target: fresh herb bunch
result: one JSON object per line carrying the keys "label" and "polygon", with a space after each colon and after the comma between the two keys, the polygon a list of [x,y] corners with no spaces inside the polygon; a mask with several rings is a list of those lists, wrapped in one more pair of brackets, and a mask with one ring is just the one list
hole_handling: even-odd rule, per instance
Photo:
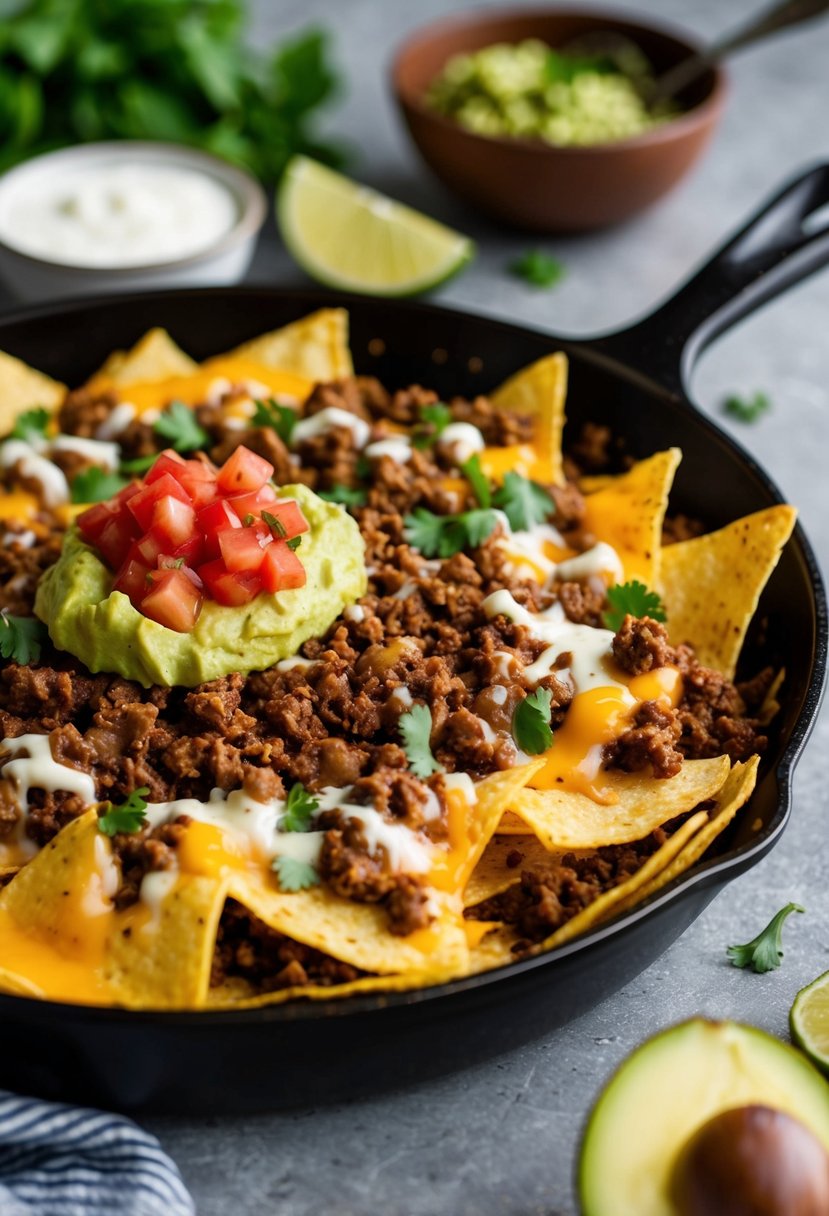
{"label": "fresh herb bunch", "polygon": [[749,943],[727,947],[726,953],[733,966],[740,968],[750,967],[754,972],[761,974],[777,968],[781,965],[783,956],[782,943],[782,928],[788,916],[794,912],[802,913],[806,910],[796,903],[790,902],[778,911],[761,933]]}
{"label": "fresh herb bunch", "polygon": [[73,143],[118,138],[173,141],[195,146],[245,166],[267,183],[277,180],[290,157],[300,151],[335,166],[344,160],[340,146],[315,139],[310,125],[313,113],[336,93],[339,81],[329,60],[326,34],[312,29],[263,53],[251,50],[244,26],[247,14],[245,0],[118,0],[117,4],[90,0],[20,0],[0,7],[0,170],[30,155]]}

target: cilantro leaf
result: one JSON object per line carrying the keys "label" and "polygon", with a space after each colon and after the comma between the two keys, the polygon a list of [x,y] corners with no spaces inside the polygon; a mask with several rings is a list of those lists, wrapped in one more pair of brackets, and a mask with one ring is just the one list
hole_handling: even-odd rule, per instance
{"label": "cilantro leaf", "polygon": [[642,583],[637,580],[611,586],[607,592],[607,598],[611,608],[602,614],[605,627],[615,632],[619,630],[627,613],[638,618],[647,616],[657,621],[664,622],[667,618],[666,611],[658,594],[650,590]]}
{"label": "cilantro leaf", "polygon": [[728,946],[726,950],[727,955],[733,966],[740,968],[750,967],[757,973],[764,973],[779,967],[783,958],[782,941],[782,926],[792,912],[804,913],[805,909],[796,903],[790,902],[777,912],[769,923],[756,938],[747,944]]}
{"label": "cilantro leaf", "polygon": [[727,398],[723,403],[723,412],[744,423],[754,423],[765,413],[771,409],[771,401],[767,394],[757,391],[752,397],[741,397],[735,394]]}
{"label": "cilantro leaf", "polygon": [[286,529],[283,523],[278,517],[267,511],[263,510],[261,514],[262,521],[267,525],[277,538],[284,538],[286,535]]}
{"label": "cilantro leaf", "polygon": [[367,490],[360,488],[353,488],[340,484],[336,484],[329,489],[317,491],[318,496],[326,501],[354,507],[360,507],[365,505],[367,501]]}
{"label": "cilantro leaf", "polygon": [[479,456],[475,453],[461,465],[461,471],[469,482],[472,488],[480,507],[489,508],[492,504],[492,497],[488,480],[481,468]]}
{"label": "cilantro leaf", "polygon": [[0,614],[0,654],[4,658],[10,658],[21,665],[25,665],[39,661],[42,644],[46,636],[46,629],[42,622],[33,617],[14,616],[2,610]]}
{"label": "cilantro leaf", "polygon": [[107,500],[128,484],[127,480],[118,474],[95,467],[90,467],[77,474],[71,484],[71,502],[78,504],[94,503]]}
{"label": "cilantro leaf", "polygon": [[283,891],[293,893],[319,885],[320,879],[315,867],[310,863],[287,856],[277,856],[272,863],[272,868],[277,875],[280,887]]}
{"label": "cilantro leaf", "polygon": [[406,541],[426,557],[448,558],[465,549],[478,547],[496,528],[499,519],[492,509],[477,509],[457,515],[437,515],[420,506],[404,518],[404,533]]}
{"label": "cilantro leaf", "polygon": [[398,726],[404,742],[404,747],[412,772],[419,777],[424,778],[444,770],[432,754],[430,740],[432,725],[432,714],[428,706],[419,703],[398,718]]}
{"label": "cilantro leaf", "polygon": [[286,541],[287,547],[293,551],[296,551],[300,546],[302,542],[302,536],[297,536],[292,538],[291,538]]}
{"label": "cilantro leaf", "polygon": [[292,407],[283,405],[272,398],[267,401],[256,400],[255,404],[256,408],[252,420],[252,425],[256,427],[268,427],[274,431],[286,446],[290,446],[292,435],[299,418],[297,411]]}
{"label": "cilantro leaf", "polygon": [[35,408],[23,412],[17,417],[10,433],[10,437],[30,442],[40,440],[45,437],[51,416],[50,411],[44,408]]}
{"label": "cilantro leaf", "polygon": [[419,407],[420,424],[413,433],[412,442],[414,447],[421,449],[432,446],[452,421],[452,415],[450,407],[441,401]]}
{"label": "cilantro leaf", "polygon": [[553,733],[550,726],[551,708],[551,693],[548,689],[539,688],[516,705],[512,720],[512,733],[517,746],[528,755],[538,755],[548,750],[553,742]]}
{"label": "cilantro leaf", "polygon": [[198,424],[193,410],[183,402],[177,400],[170,403],[154,424],[155,433],[169,440],[174,450],[182,453],[195,451],[204,448],[209,439],[208,433]]}
{"label": "cilantro leaf", "polygon": [[111,802],[106,803],[107,810],[98,818],[98,830],[104,834],[111,837],[118,833],[135,833],[145,825],[147,805],[145,800],[150,788],[142,786],[131,792],[125,803],[115,807]]}
{"label": "cilantro leaf", "polygon": [[309,830],[312,818],[319,807],[319,800],[307,791],[301,782],[296,782],[291,788],[288,793],[279,825],[279,830],[289,832],[304,832]]}
{"label": "cilantro leaf", "polygon": [[541,485],[515,472],[506,472],[502,486],[493,495],[492,504],[505,512],[513,531],[524,531],[548,519],[555,511],[555,503],[551,496]]}
{"label": "cilantro leaf", "polygon": [[152,454],[121,463],[120,468],[120,472],[127,475],[136,474],[142,474],[149,470],[158,458],[159,453],[152,453]]}
{"label": "cilantro leaf", "polygon": [[509,269],[514,276],[522,278],[529,284],[536,287],[548,289],[556,285],[565,275],[564,265],[557,259],[539,250],[531,250],[526,252],[510,264]]}

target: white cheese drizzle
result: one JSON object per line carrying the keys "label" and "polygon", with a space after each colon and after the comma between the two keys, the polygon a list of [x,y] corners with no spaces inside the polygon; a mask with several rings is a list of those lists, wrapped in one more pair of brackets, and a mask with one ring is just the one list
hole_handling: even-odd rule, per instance
{"label": "white cheese drizzle", "polygon": [[328,407],[315,414],[299,420],[294,427],[291,438],[291,445],[296,448],[303,442],[336,428],[348,429],[352,435],[355,447],[361,449],[366,445],[370,434],[370,426],[365,420],[350,412],[337,407]]}
{"label": "white cheese drizzle", "polygon": [[389,438],[379,440],[368,445],[364,451],[367,458],[374,459],[379,459],[386,456],[398,463],[403,464],[409,462],[412,456],[412,447],[409,438],[404,436],[394,436]]}
{"label": "white cheese drizzle", "polygon": [[120,462],[120,449],[117,443],[62,434],[55,437],[49,446],[50,452],[63,451],[73,452],[84,457],[94,464],[110,471],[114,471],[118,469]]}
{"label": "white cheese drizzle", "polygon": [[576,556],[558,563],[555,569],[555,578],[562,580],[575,579],[595,575],[610,574],[614,582],[624,581],[624,571],[622,563],[615,549],[605,542],[598,542],[595,546]]}
{"label": "white cheese drizzle", "polygon": [[464,772],[444,773],[443,778],[444,786],[448,789],[459,789],[463,794],[467,802],[471,805],[475,805],[478,800],[475,784],[469,774]]}
{"label": "white cheese drizzle", "polygon": [[102,441],[112,440],[124,431],[134,419],[137,411],[135,405],[128,401],[119,401],[107,417],[98,427],[95,434],[96,439]]}
{"label": "white cheese drizzle", "polygon": [[18,464],[21,476],[37,481],[40,485],[43,499],[46,506],[52,508],[59,506],[69,501],[70,494],[67,480],[61,469],[51,461],[39,453],[32,444],[23,440],[11,439],[0,445],[0,465],[6,469]]}
{"label": "white cheese drizzle", "polygon": [[448,454],[458,465],[462,465],[476,453],[484,449],[485,445],[485,440],[480,430],[471,424],[464,422],[453,422],[446,426],[439,436],[437,443],[438,448]]}

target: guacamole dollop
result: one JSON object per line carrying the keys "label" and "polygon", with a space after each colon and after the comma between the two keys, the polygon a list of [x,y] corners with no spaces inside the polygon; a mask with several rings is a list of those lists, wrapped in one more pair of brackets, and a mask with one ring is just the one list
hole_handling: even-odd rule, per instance
{"label": "guacamole dollop", "polygon": [[301,484],[282,487],[281,496],[297,499],[310,526],[298,551],[308,576],[304,587],[272,594],[263,593],[242,607],[225,607],[207,599],[191,633],[177,633],[142,615],[122,593],[112,591],[113,575],[95,551],[84,542],[76,528],[68,530],[59,561],[41,578],[34,611],[46,624],[54,645],[80,659],[92,672],[111,671],[144,685],[192,686],[232,673],[264,669],[296,653],[305,640],[322,635],[347,605],[355,602],[365,591],[367,584],[363,541],[355,521],[339,505],[327,503]]}

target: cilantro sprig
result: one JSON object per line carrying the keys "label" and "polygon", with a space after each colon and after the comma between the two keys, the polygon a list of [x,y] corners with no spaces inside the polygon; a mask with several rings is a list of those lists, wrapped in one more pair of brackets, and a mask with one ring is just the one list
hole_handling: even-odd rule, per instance
{"label": "cilantro sprig", "polygon": [[437,515],[420,506],[404,517],[404,535],[407,543],[427,557],[447,558],[466,549],[479,547],[494,531],[499,519],[492,509],[478,509],[454,515]]}
{"label": "cilantro sprig", "polygon": [[46,638],[46,628],[41,621],[33,617],[23,617],[11,615],[4,610],[0,612],[0,654],[3,658],[12,659],[20,665],[26,665],[39,661],[42,645]]}
{"label": "cilantro sprig", "polygon": [[528,755],[538,755],[548,750],[553,742],[553,734],[550,724],[552,697],[550,690],[539,688],[518,703],[513,713],[512,724],[513,738],[520,749]]}
{"label": "cilantro sprig", "polygon": [[605,627],[615,632],[619,630],[627,613],[638,618],[647,616],[662,623],[667,620],[667,615],[662,601],[657,593],[650,590],[642,583],[637,580],[611,586],[606,592],[610,608],[604,612],[602,617]]}
{"label": "cilantro sprig", "polygon": [[316,869],[311,863],[287,856],[279,855],[272,861],[272,868],[277,876],[281,890],[290,893],[294,893],[312,888],[320,883],[320,878]]}
{"label": "cilantro sprig", "polygon": [[794,912],[803,913],[806,909],[791,901],[778,911],[769,923],[756,938],[746,944],[727,946],[726,953],[733,966],[740,968],[750,967],[755,973],[764,973],[779,967],[783,959],[782,940],[782,928],[787,918]]}
{"label": "cilantro sprig", "polygon": [[120,473],[127,475],[142,475],[149,470],[158,458],[159,454],[158,451],[148,455],[120,463]]}
{"label": "cilantro sprig", "polygon": [[748,397],[744,397],[734,394],[725,399],[722,406],[723,412],[739,421],[750,424],[756,422],[771,409],[771,400],[766,393],[759,391]]}
{"label": "cilantro sprig", "polygon": [[33,408],[22,413],[17,417],[9,437],[22,440],[30,443],[43,439],[46,435],[51,417],[50,410],[43,408]]}
{"label": "cilantro sprig", "polygon": [[492,504],[492,496],[488,480],[482,470],[478,454],[474,454],[461,465],[461,471],[471,486],[476,499],[480,507],[489,508]]}
{"label": "cilantro sprig", "polygon": [[145,825],[147,808],[146,796],[149,792],[149,787],[143,786],[133,790],[123,804],[116,806],[110,802],[106,803],[107,810],[98,818],[98,830],[109,837],[122,833],[132,834],[140,830]]}
{"label": "cilantro sprig", "polygon": [[411,771],[418,777],[424,778],[444,770],[432,753],[430,739],[432,728],[432,715],[429,707],[419,703],[398,718],[398,725]]}
{"label": "cilantro sprig", "polygon": [[555,503],[551,496],[540,484],[514,472],[506,472],[502,486],[495,493],[492,500],[494,506],[504,511],[514,531],[523,531],[547,520],[555,511]]}
{"label": "cilantro sprig", "polygon": [[292,435],[299,418],[297,411],[294,408],[281,404],[272,398],[266,401],[256,400],[252,423],[253,427],[267,427],[273,430],[286,446],[290,446]]}
{"label": "cilantro sprig", "polygon": [[521,278],[530,285],[540,288],[549,289],[558,284],[565,275],[565,267],[558,259],[540,250],[528,250],[510,264],[509,269],[514,276]]}
{"label": "cilantro sprig", "polygon": [[317,491],[318,496],[326,501],[352,507],[363,507],[367,501],[367,491],[363,488],[352,488],[339,483],[334,485],[330,489]]}
{"label": "cilantro sprig", "polygon": [[429,447],[434,444],[446,428],[452,421],[452,415],[450,407],[441,401],[421,406],[419,412],[420,423],[413,433],[412,441],[414,448],[423,449]]}
{"label": "cilantro sprig", "polygon": [[313,816],[319,807],[319,799],[308,792],[301,782],[296,782],[288,792],[279,825],[279,830],[289,832],[304,832],[309,830]]}
{"label": "cilantro sprig", "polygon": [[156,434],[168,440],[175,451],[182,453],[195,451],[203,449],[209,441],[209,435],[199,424],[192,409],[182,401],[176,400],[171,402],[156,421],[153,428]]}
{"label": "cilantro sprig", "polygon": [[97,503],[108,499],[117,493],[128,484],[127,479],[116,473],[96,467],[90,467],[77,474],[71,482],[71,501],[76,504]]}

